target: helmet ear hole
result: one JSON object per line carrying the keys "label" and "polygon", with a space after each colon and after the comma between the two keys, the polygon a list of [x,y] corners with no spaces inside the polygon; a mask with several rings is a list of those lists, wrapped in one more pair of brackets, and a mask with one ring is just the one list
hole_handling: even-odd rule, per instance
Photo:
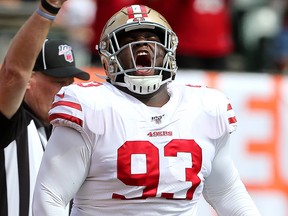
{"label": "helmet ear hole", "polygon": [[102,62],[104,70],[107,71],[108,67],[106,62]]}
{"label": "helmet ear hole", "polygon": [[103,67],[104,70],[106,75],[106,81],[110,82],[111,78],[112,78],[111,74],[109,72],[109,66],[107,61],[105,57],[103,57],[102,55],[101,60]]}
{"label": "helmet ear hole", "polygon": [[102,61],[103,68],[108,79],[107,80],[107,81],[111,79],[111,74],[109,72],[109,66],[107,61],[105,57],[102,56],[101,59],[101,63]]}

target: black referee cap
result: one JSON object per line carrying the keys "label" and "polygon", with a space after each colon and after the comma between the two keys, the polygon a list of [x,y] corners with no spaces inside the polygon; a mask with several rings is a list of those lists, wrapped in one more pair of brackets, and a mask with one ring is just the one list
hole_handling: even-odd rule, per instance
{"label": "black referee cap", "polygon": [[34,66],[33,71],[40,71],[47,75],[59,78],[74,77],[78,78],[82,80],[90,80],[90,74],[81,70],[75,66],[75,60],[73,51],[71,46],[66,42],[62,40],[58,39],[46,39],[38,56]]}

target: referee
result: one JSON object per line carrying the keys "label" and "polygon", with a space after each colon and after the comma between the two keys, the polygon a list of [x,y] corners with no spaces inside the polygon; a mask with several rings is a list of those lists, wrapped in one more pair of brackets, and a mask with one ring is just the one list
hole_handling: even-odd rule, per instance
{"label": "referee", "polygon": [[[18,32],[12,42],[0,70],[0,216],[31,216],[32,212],[30,208],[32,203],[32,197],[36,178],[45,146],[50,135],[51,129],[48,123],[48,112],[51,107],[54,96],[62,86],[69,85],[74,81],[74,77],[84,80],[89,80],[89,74],[79,69],[75,65],[75,61],[73,51],[70,45],[61,40],[46,39],[48,32],[53,20],[54,16],[51,9],[55,9],[56,3],[60,7],[64,1],[53,1],[47,2],[42,0],[42,4],[40,3],[39,8],[26,22]],[[54,3],[53,7],[50,2]]]}

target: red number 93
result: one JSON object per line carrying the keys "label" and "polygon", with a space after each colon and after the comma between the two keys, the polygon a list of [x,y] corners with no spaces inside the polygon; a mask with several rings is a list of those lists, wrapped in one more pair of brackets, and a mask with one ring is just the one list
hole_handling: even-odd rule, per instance
{"label": "red number 93", "polygon": [[[160,157],[158,148],[148,141],[127,141],[118,149],[117,168],[117,177],[125,184],[131,186],[145,186],[141,197],[135,197],[132,199],[144,199],[148,197],[156,197],[159,180],[160,173],[159,162],[159,157]],[[164,153],[163,157],[177,157],[177,153],[181,152],[190,153],[192,160],[192,166],[189,168],[185,168],[186,181],[192,183],[191,187],[187,190],[186,195],[186,199],[190,200],[193,199],[193,194],[195,190],[201,181],[197,174],[201,171],[202,161],[202,150],[198,144],[194,140],[190,140],[174,139],[164,146]],[[146,173],[136,174],[131,174],[131,159],[134,154],[146,154]],[[173,193],[162,193],[160,197],[173,199]],[[122,195],[114,193],[112,197],[113,198],[127,199]]]}

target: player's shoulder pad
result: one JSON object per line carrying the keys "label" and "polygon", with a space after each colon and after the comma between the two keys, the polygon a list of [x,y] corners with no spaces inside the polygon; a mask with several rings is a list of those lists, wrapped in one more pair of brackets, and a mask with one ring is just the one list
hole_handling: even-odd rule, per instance
{"label": "player's shoulder pad", "polygon": [[201,89],[201,93],[200,91],[201,96],[202,104],[206,112],[210,115],[215,116],[220,115],[224,112],[226,112],[230,103],[229,100],[226,95],[222,92],[216,89],[207,87],[208,86],[202,86]]}
{"label": "player's shoulder pad", "polygon": [[[83,110],[89,102],[94,90],[92,88],[101,86],[101,83],[93,82],[86,83],[74,84],[61,88],[59,92],[55,95],[54,100],[52,107],[49,112],[49,120],[52,125],[57,126],[68,126],[73,128],[79,131],[82,131],[84,120],[84,114]],[[87,92],[87,87],[92,89],[90,94],[90,89]]]}
{"label": "player's shoulder pad", "polygon": [[214,88],[204,87],[202,85],[201,90],[201,99],[204,111],[210,116],[218,119],[222,119],[221,121],[225,122],[226,128],[228,129],[229,133],[231,133],[235,131],[237,127],[237,121],[236,116],[229,99],[224,93]]}
{"label": "player's shoulder pad", "polygon": [[210,88],[206,88],[203,93],[203,97],[202,100],[203,106],[207,114],[211,116],[216,117],[222,119],[226,124],[229,133],[231,133],[235,131],[237,127],[237,121],[236,116],[229,99],[224,93],[216,89]]}

